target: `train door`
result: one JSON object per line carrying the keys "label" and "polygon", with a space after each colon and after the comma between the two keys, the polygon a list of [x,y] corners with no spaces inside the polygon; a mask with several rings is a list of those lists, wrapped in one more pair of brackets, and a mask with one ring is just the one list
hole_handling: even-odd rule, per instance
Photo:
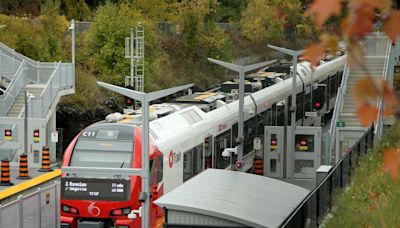
{"label": "train door", "polygon": [[279,178],[283,178],[283,165],[284,135],[284,126],[265,126],[264,131],[264,175],[270,177]]}
{"label": "train door", "polygon": [[210,136],[204,139],[203,148],[203,157],[204,155],[203,164],[203,170],[210,168],[212,168],[213,161],[212,146],[212,136]]}

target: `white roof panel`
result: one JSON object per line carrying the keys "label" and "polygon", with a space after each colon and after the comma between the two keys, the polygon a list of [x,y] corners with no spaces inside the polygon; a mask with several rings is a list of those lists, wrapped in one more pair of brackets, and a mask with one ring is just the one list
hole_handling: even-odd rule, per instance
{"label": "white roof panel", "polygon": [[184,211],[202,214],[228,220],[251,227],[278,227],[302,201],[308,194],[309,190],[281,181],[266,177],[246,173],[215,169],[207,169],[159,199],[155,203],[160,206],[168,209]]}

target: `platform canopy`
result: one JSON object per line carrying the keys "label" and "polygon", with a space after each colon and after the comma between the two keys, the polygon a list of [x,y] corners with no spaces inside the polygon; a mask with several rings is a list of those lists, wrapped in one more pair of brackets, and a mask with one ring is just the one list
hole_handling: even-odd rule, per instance
{"label": "platform canopy", "polygon": [[183,226],[187,225],[187,227],[197,225],[211,226],[238,227],[279,227],[290,214],[305,198],[309,192],[309,190],[278,180],[266,177],[241,172],[213,169],[207,169],[175,189],[155,201],[157,205],[166,209],[166,223],[167,227],[174,227],[174,225]]}

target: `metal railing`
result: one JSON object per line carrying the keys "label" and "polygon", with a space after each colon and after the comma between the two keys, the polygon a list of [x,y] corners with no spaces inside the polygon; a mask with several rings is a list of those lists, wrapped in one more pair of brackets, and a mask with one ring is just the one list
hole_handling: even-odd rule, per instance
{"label": "metal railing", "polygon": [[59,62],[47,82],[40,96],[36,97],[32,97],[29,103],[29,118],[44,118],[51,105],[56,97],[59,90],[64,89],[69,89],[74,87],[75,81],[72,73],[73,69],[73,65]]}
{"label": "metal railing", "polygon": [[335,193],[344,188],[348,185],[353,174],[355,165],[356,165],[362,155],[366,154],[368,149],[372,148],[373,144],[374,130],[372,125],[364,134],[330,171],[318,186],[309,194],[280,226],[281,227],[295,228],[304,227],[310,228],[319,226],[322,220],[330,210],[332,207]]}
{"label": "metal railing", "polygon": [[347,86],[347,82],[350,72],[348,65],[346,64],[344,68],[343,75],[340,87],[339,86],[338,90],[333,113],[329,132],[330,137],[326,137],[329,139],[328,156],[329,160],[329,164],[333,164],[332,161],[333,158],[332,155],[334,148],[335,139],[336,135],[336,123],[342,110],[343,106],[343,95],[346,94]]}
{"label": "metal railing", "polygon": [[[380,140],[382,135],[383,125],[383,115],[384,109],[383,98],[379,97],[377,102],[378,112],[377,118],[375,122],[375,130],[374,134],[376,135],[378,140]],[[383,80],[387,80],[391,70],[392,72],[393,70],[393,60],[392,62],[393,56],[392,57],[393,48],[391,42],[387,42],[386,55],[386,57],[383,70]]]}
{"label": "metal railing", "polygon": [[0,42],[0,49],[1,53],[5,53],[8,56],[19,62],[20,62],[24,61],[33,66],[36,66],[37,62],[28,57],[21,54],[17,52],[13,49]]}
{"label": "metal railing", "polygon": [[8,55],[0,50],[0,76],[1,78],[5,78],[10,81],[11,81],[16,72],[20,65],[22,61],[19,61]]}
{"label": "metal railing", "polygon": [[363,43],[365,47],[365,57],[375,57],[373,58],[380,57],[386,57],[387,52],[386,51],[386,42],[388,42],[388,40],[387,36],[383,33],[379,32],[375,32],[370,35],[366,36],[363,42]]}
{"label": "metal railing", "polygon": [[34,192],[25,196],[19,195],[18,199],[4,205],[0,205],[0,226],[10,228],[51,228],[60,227],[60,204],[59,206],[60,198],[60,183],[56,181],[53,184],[44,188],[39,188]]}
{"label": "metal railing", "polygon": [[4,116],[7,114],[19,93],[24,86],[24,69],[25,61],[22,61],[18,69],[12,79],[9,85],[6,89],[5,94],[0,99],[0,116]]}

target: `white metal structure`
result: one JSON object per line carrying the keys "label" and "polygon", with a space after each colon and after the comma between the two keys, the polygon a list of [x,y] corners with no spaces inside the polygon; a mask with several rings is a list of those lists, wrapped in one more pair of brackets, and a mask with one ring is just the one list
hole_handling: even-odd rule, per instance
{"label": "white metal structure", "polygon": [[[1,43],[0,44],[0,83],[3,88],[0,98],[0,132],[4,133],[6,129],[12,132],[12,136],[4,140],[0,140],[0,158],[8,158],[11,162],[11,166],[18,166],[17,160],[20,154],[27,153],[30,167],[36,167],[40,166],[41,152],[43,146],[49,146],[51,152],[50,156],[52,161],[55,161],[55,143],[51,142],[50,133],[56,129],[56,106],[61,96],[75,93],[74,51],[74,22],[72,22],[72,63],[52,62],[39,62],[16,52],[12,49]],[[34,132],[38,132],[40,137],[33,137]],[[26,94],[30,95],[25,102]]]}
{"label": "white metal structure", "polygon": [[[145,50],[144,41],[145,37],[144,32],[144,28],[140,21],[135,29],[131,28],[130,33],[130,37],[125,37],[125,58],[130,58],[130,76],[125,76],[125,86],[129,86],[135,89],[135,91],[144,92],[144,60]],[[136,107],[139,101],[135,101]]]}
{"label": "white metal structure", "polygon": [[284,221],[306,197],[309,192],[308,190],[294,185],[277,180],[241,172],[233,172],[224,170],[208,169],[184,184],[180,186],[154,202],[167,210],[165,221],[167,225],[178,225],[182,227],[252,227],[262,228],[267,227],[279,227]]}

